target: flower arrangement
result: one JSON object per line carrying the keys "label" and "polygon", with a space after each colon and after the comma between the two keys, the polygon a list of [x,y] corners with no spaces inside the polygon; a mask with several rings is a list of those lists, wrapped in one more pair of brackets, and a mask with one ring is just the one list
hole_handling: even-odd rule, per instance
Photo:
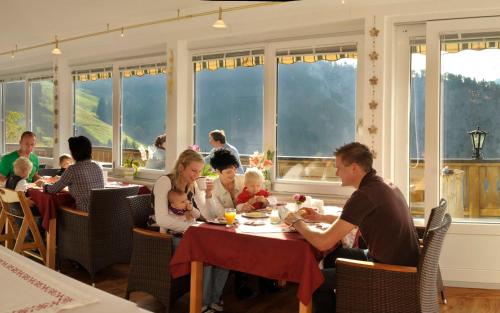
{"label": "flower arrangement", "polygon": [[249,161],[250,166],[258,168],[263,174],[265,178],[265,180],[269,181],[271,180],[271,176],[270,169],[272,168],[273,164],[274,155],[275,151],[267,150],[264,154],[264,152],[260,153],[257,151],[254,152],[252,156],[250,156]]}
{"label": "flower arrangement", "polygon": [[306,200],[306,196],[302,194],[295,194],[293,197],[293,198],[298,206],[299,206],[305,202]]}
{"label": "flower arrangement", "polygon": [[141,165],[141,163],[139,160],[131,158],[126,158],[123,162],[123,167],[125,168],[129,168],[133,169],[133,175],[135,176],[137,173],[138,169]]}

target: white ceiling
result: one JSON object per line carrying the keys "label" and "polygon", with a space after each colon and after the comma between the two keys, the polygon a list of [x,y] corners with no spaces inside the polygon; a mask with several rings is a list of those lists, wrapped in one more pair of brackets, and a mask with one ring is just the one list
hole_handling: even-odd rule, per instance
{"label": "white ceiling", "polygon": [[[177,9],[183,15],[194,14],[216,10],[220,5],[224,8],[247,5],[256,2],[242,1],[160,0],[53,0],[45,1],[23,0],[2,0],[0,4],[0,53],[13,50],[16,44],[21,48],[53,41],[56,34],[62,39],[106,30],[107,24],[113,29],[177,16]],[[341,4],[341,0],[302,0],[264,7],[224,13],[224,18],[232,27],[224,32],[212,29],[210,25],[216,20],[217,14],[126,31],[126,36],[121,40],[118,32],[61,44],[61,49],[70,62],[77,60],[81,63],[84,59],[95,59],[98,55],[107,57],[112,55],[125,57],[130,54],[146,55],[160,52],[165,49],[165,42],[168,37],[201,39],[221,36],[236,37],[246,33],[256,32],[258,21],[266,22],[270,30],[275,20],[282,19],[277,27],[314,24],[316,15],[325,10],[332,10],[332,14],[344,10],[347,14],[351,8],[369,5],[398,4],[413,2],[427,2],[431,0],[345,0],[346,4]],[[50,46],[17,53],[14,59],[7,55],[0,55],[0,73],[5,73],[15,69],[32,68],[36,65],[42,67],[51,64]],[[294,16],[304,16],[303,20],[286,20],[286,16]]]}

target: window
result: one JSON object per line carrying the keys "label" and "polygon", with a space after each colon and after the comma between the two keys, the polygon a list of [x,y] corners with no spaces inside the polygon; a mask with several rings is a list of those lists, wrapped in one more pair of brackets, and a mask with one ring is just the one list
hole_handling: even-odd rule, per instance
{"label": "window", "polygon": [[82,135],[88,137],[91,142],[93,147],[92,158],[97,161],[109,163],[112,161],[112,137],[113,133],[112,128],[112,89],[111,68],[107,68],[103,70],[78,71],[73,72],[74,82],[74,134],[77,136]]}
{"label": "window", "polygon": [[[497,102],[500,97],[500,74],[497,70],[500,66],[500,33],[454,33],[441,36],[441,116],[442,120],[441,131],[441,196],[448,200],[448,210],[457,221],[464,218],[475,219],[496,219],[500,218],[498,201],[500,185],[499,176],[500,160],[500,128],[498,124],[500,117],[500,107]],[[472,148],[470,132],[476,128],[487,132],[482,149],[477,151]]]}
{"label": "window", "polygon": [[166,101],[166,64],[155,64],[138,67],[120,68],[121,76],[122,95],[121,120],[121,146],[122,160],[132,159],[137,160],[141,160],[141,166],[150,169],[165,170],[165,150],[155,146],[155,138],[165,133]]}
{"label": "window", "polygon": [[4,114],[5,122],[5,141],[6,145],[5,150],[6,153],[11,152],[18,149],[21,134],[26,130],[25,109],[25,81],[4,82],[3,95]]}
{"label": "window", "polygon": [[52,157],[53,153],[52,148],[54,143],[53,141],[54,119],[54,105],[53,98],[54,100],[53,90],[54,86],[52,80],[47,78],[30,81],[32,121],[32,130],[37,136],[37,144],[35,148],[35,151],[38,156],[47,157]]}
{"label": "window", "polygon": [[411,50],[410,61],[410,113],[409,120],[410,130],[409,134],[410,154],[410,169],[409,173],[410,189],[410,200],[409,200],[411,212],[413,216],[424,217],[424,211],[425,190],[424,179],[424,173],[425,165],[424,161],[425,135],[425,96],[426,50],[425,39],[419,38],[413,38],[410,43]]}
{"label": "window", "polygon": [[[208,133],[213,129],[224,129],[228,142],[238,149],[241,155],[249,155],[256,151],[262,151],[263,107],[263,50],[255,50],[213,55],[197,56],[193,57],[194,71],[194,82],[195,106],[194,127],[195,141],[200,147],[202,152],[208,152],[212,148],[208,142]],[[241,162],[245,164],[245,157]]]}
{"label": "window", "polygon": [[355,140],[357,58],[356,45],[341,46],[295,50],[283,50],[277,51],[277,158],[276,178],[290,180],[339,181],[335,174],[333,152],[335,148]]}

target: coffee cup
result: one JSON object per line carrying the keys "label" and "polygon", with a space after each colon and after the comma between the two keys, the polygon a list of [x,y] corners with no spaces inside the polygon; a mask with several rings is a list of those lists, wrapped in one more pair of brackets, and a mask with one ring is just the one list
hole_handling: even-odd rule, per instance
{"label": "coffee cup", "polygon": [[206,178],[207,180],[206,176],[201,176],[196,179],[197,185],[200,190],[205,190],[207,189]]}

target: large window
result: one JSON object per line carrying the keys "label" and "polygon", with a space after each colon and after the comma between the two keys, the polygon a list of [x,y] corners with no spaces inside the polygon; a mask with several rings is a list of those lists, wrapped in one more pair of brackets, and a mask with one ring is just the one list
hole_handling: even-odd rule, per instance
{"label": "large window", "polygon": [[5,144],[6,142],[5,152],[10,152],[18,149],[20,136],[26,130],[25,109],[25,82],[23,81],[4,82],[3,89],[3,103],[4,109],[5,131]]}
{"label": "large window", "polygon": [[166,83],[165,64],[156,64],[142,67],[121,68],[122,95],[121,136],[121,142],[122,160],[140,160],[141,166],[150,169],[156,169],[161,170],[165,169],[165,151],[163,147],[155,146],[155,139],[166,132],[165,126],[166,114]]}
{"label": "large window", "polygon": [[335,174],[333,152],[335,148],[355,140],[357,59],[356,44],[339,47],[330,47],[313,49],[285,50],[277,52],[278,63],[277,67],[277,166],[276,177],[289,180],[339,181]]}
{"label": "large window", "polygon": [[211,130],[220,129],[225,131],[227,141],[236,147],[242,155],[248,155],[262,150],[263,122],[263,51],[258,50],[214,55],[198,56],[193,58],[195,75],[195,109],[194,126],[195,141],[201,148],[201,152],[207,152],[212,148],[208,142],[208,134]]}
{"label": "large window", "polygon": [[48,79],[42,80],[30,81],[31,93],[31,104],[32,130],[37,136],[37,144],[35,148],[36,153],[38,156],[49,157],[53,157],[53,152],[52,148],[54,143],[53,138],[54,121],[53,84],[52,80]]}
{"label": "large window", "polygon": [[74,72],[74,131],[75,135],[82,135],[88,137],[92,143],[93,149],[92,157],[95,160],[103,162],[112,162],[112,137],[113,133],[112,128],[112,82],[110,69],[96,71]]}
{"label": "large window", "polygon": [[[500,187],[499,172],[500,164],[500,129],[498,121],[500,120],[500,71],[500,33],[462,33],[460,34],[449,34],[441,36],[441,149],[441,195],[448,200],[448,210],[456,220],[463,218],[483,218],[496,219],[500,217],[499,191]],[[476,129],[488,132],[483,147],[477,154],[472,145],[470,132]]]}
{"label": "large window", "polygon": [[409,133],[410,155],[409,185],[410,189],[410,198],[409,200],[411,212],[413,216],[424,217],[424,211],[425,189],[424,179],[425,163],[424,164],[425,140],[425,96],[426,50],[425,39],[417,38],[411,39],[410,74],[410,108],[409,121],[410,129]]}

